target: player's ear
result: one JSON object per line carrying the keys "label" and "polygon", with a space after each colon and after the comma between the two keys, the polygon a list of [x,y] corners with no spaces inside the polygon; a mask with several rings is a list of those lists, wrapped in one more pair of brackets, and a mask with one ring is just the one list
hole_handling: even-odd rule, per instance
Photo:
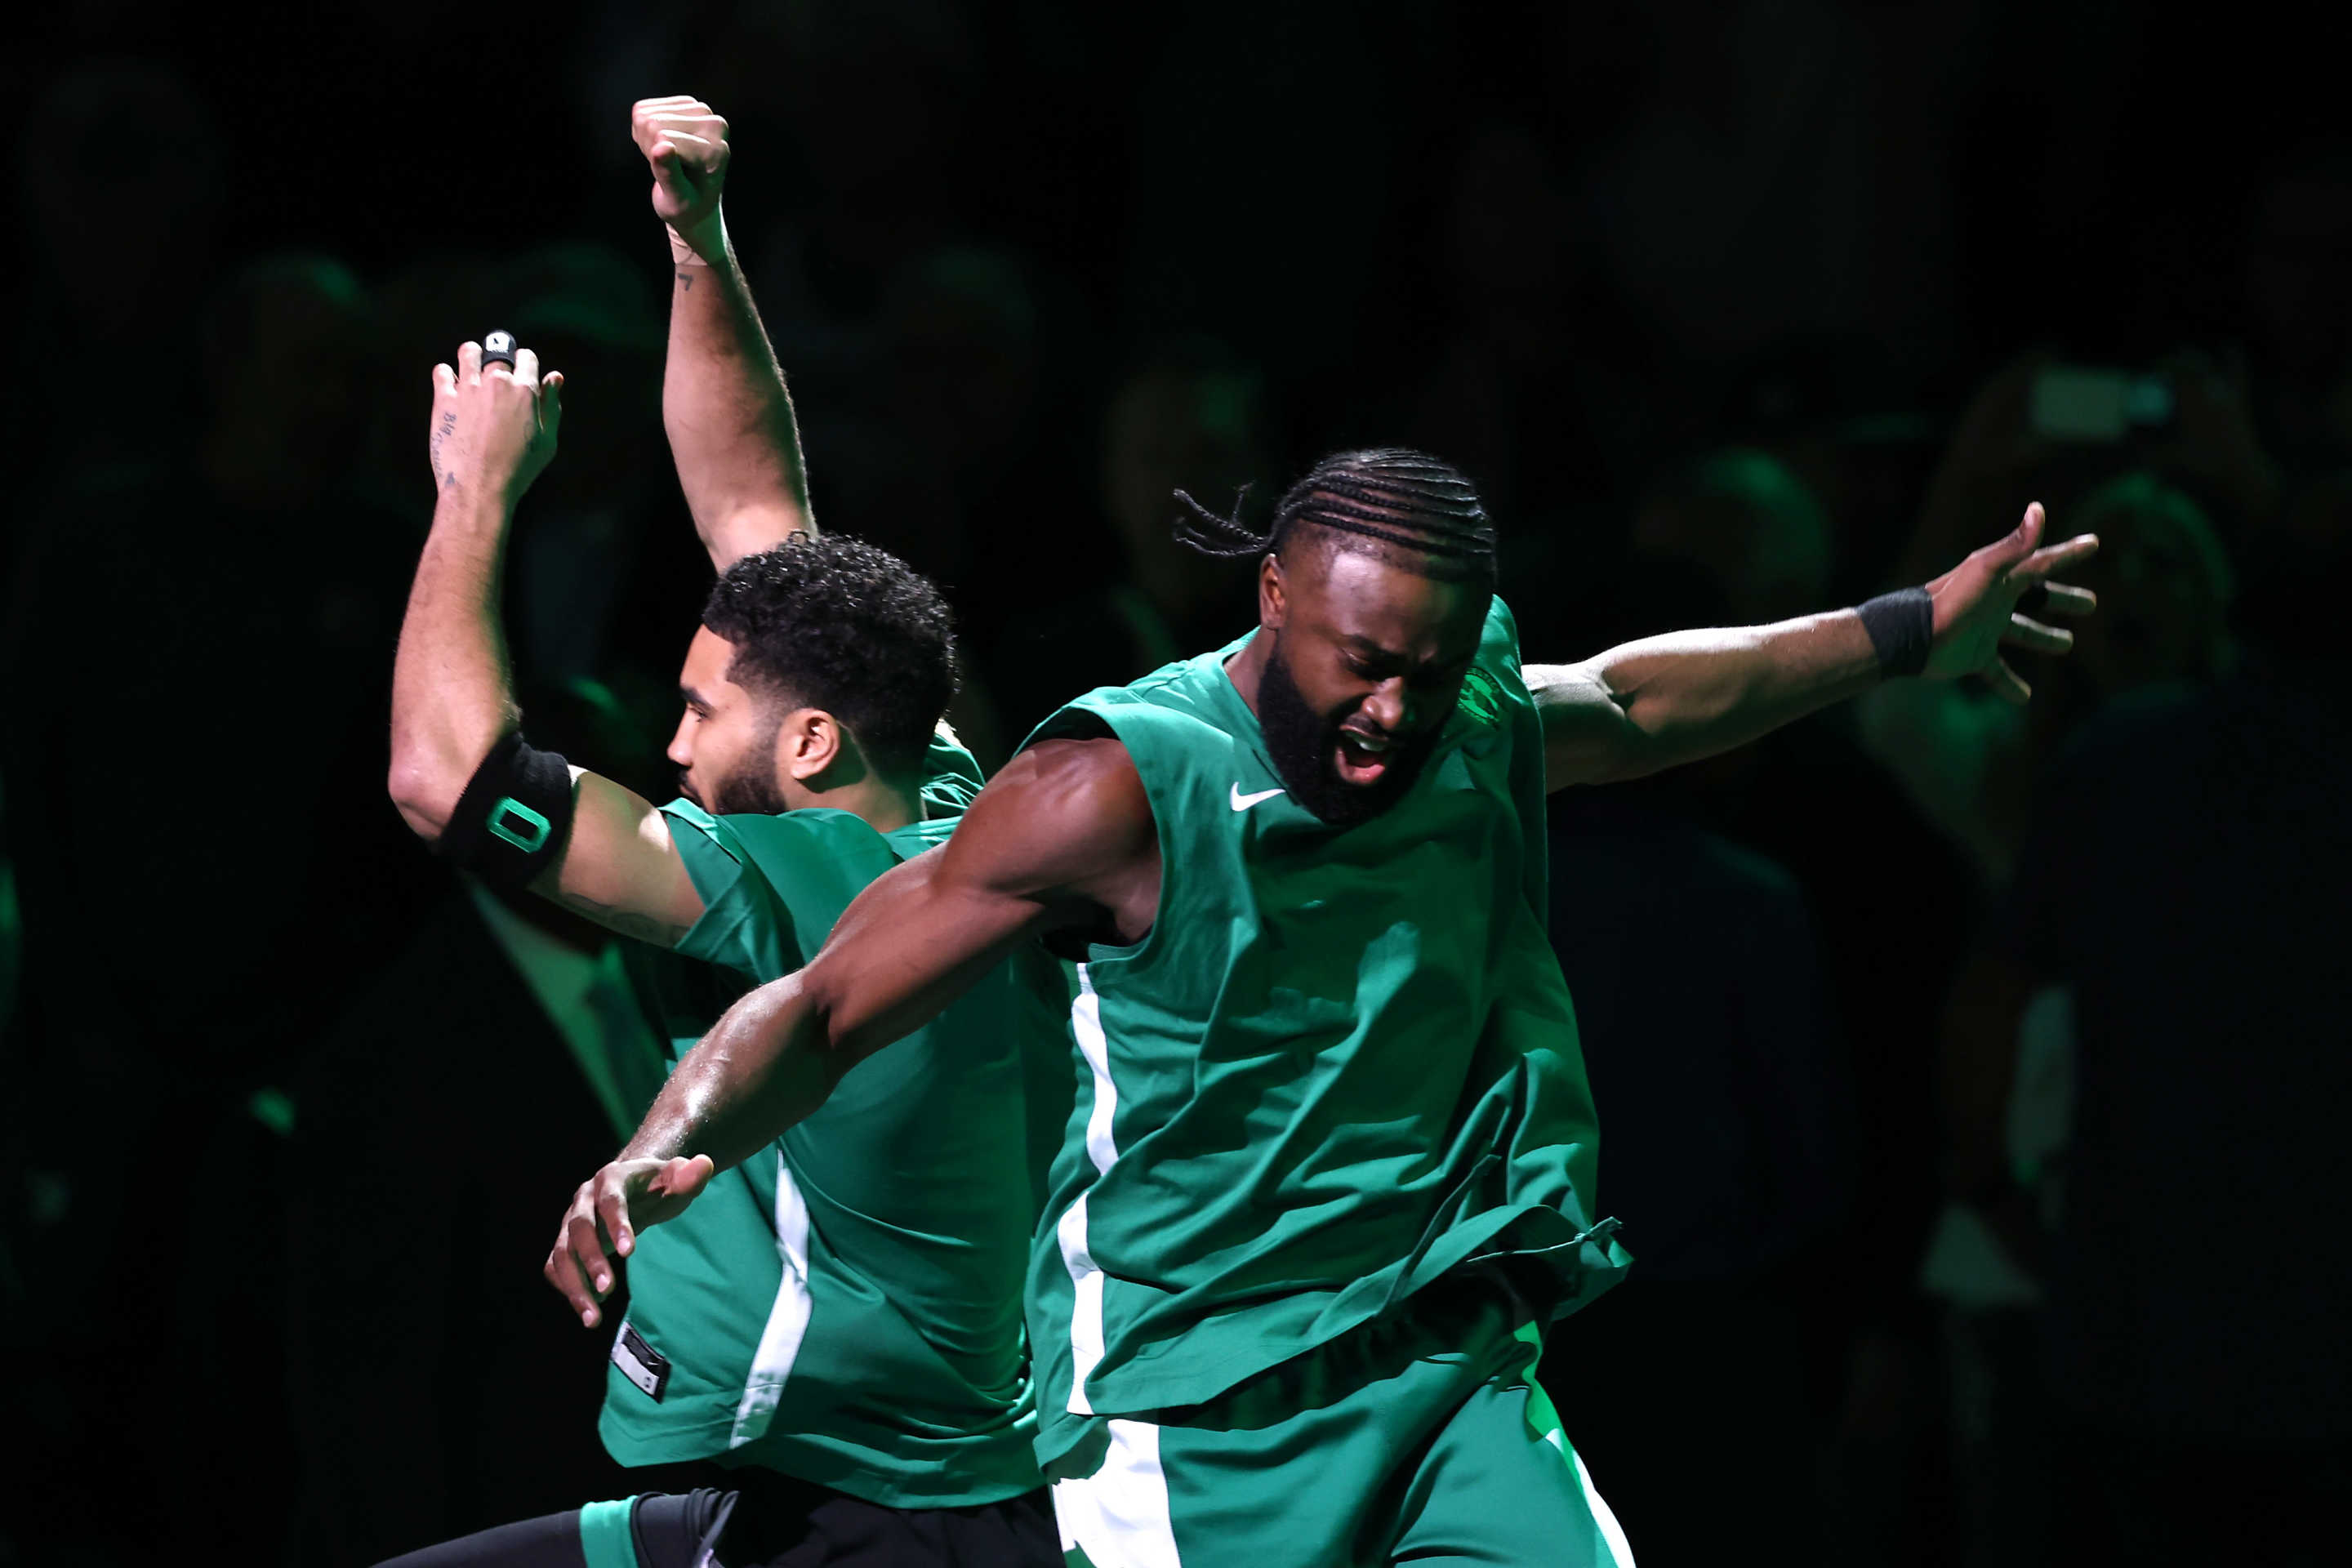
{"label": "player's ear", "polygon": [[1269,629],[1279,629],[1286,624],[1288,587],[1281,563],[1275,553],[1269,552],[1262,559],[1258,578],[1258,595],[1261,626]]}
{"label": "player's ear", "polygon": [[778,733],[775,763],[782,775],[803,783],[815,777],[831,766],[842,753],[845,736],[835,717],[822,709],[809,708],[794,710],[787,716]]}

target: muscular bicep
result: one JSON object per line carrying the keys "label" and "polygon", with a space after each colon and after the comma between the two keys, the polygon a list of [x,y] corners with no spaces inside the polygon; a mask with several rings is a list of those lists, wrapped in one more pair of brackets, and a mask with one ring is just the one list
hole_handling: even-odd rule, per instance
{"label": "muscular bicep", "polygon": [[901,864],[866,888],[851,904],[806,972],[806,982],[824,1012],[826,1034],[834,1048],[856,1060],[915,1030],[937,1016],[1017,945],[1042,930],[1048,916],[1039,904],[954,876],[943,847]]}
{"label": "muscular bicep", "polygon": [[1606,783],[1648,771],[1640,764],[1643,737],[1629,710],[1627,700],[1613,690],[1597,662],[1572,665],[1528,665],[1523,673],[1541,721],[1545,750],[1547,791],[1555,791],[1572,784]]}
{"label": "muscular bicep", "polygon": [[667,824],[659,810],[627,788],[596,774],[574,769],[574,819],[559,860],[532,883],[534,891],[619,933],[666,947],[673,947],[701,915],[704,906],[672,841]]}
{"label": "muscular bicep", "polygon": [[1125,931],[1139,917],[1148,928],[1151,910],[1138,901],[1146,883],[1155,901],[1159,865],[1155,826],[1131,763],[1115,742],[1053,742],[1024,752],[980,793],[947,845],[898,866],[868,886],[848,908],[805,974],[835,1049],[860,1058],[919,1026],[945,1008],[1019,943],[1057,930],[1109,925]]}

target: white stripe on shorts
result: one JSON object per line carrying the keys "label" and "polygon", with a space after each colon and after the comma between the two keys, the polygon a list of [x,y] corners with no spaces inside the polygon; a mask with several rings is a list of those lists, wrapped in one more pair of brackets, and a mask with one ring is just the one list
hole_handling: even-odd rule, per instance
{"label": "white stripe on shorts", "polygon": [[1065,1553],[1074,1546],[1083,1551],[1092,1568],[1181,1568],[1172,1532],[1167,1483],[1160,1460],[1160,1427],[1148,1422],[1114,1418],[1106,1421],[1110,1444],[1102,1465],[1092,1476],[1059,1480],[1053,1487],[1053,1500]]}

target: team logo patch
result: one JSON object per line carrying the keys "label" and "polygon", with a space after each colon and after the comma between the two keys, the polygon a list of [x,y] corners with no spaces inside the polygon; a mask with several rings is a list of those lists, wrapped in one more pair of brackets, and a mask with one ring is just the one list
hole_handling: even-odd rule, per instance
{"label": "team logo patch", "polygon": [[1499,686],[1491,675],[1484,669],[1474,666],[1465,674],[1457,701],[1457,710],[1483,726],[1491,728],[1500,726],[1503,709],[1503,696]]}
{"label": "team logo patch", "polygon": [[624,1319],[613,1347],[612,1359],[629,1381],[657,1403],[662,1399],[671,1370],[671,1363],[649,1345],[627,1321]]}

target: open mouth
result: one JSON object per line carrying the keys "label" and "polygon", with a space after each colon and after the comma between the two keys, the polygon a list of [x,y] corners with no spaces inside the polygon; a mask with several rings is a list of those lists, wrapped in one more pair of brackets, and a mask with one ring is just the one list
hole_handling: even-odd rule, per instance
{"label": "open mouth", "polygon": [[1336,772],[1341,783],[1353,786],[1367,786],[1376,783],[1383,776],[1390,763],[1393,742],[1384,738],[1375,738],[1360,731],[1343,729],[1339,731],[1335,756]]}

